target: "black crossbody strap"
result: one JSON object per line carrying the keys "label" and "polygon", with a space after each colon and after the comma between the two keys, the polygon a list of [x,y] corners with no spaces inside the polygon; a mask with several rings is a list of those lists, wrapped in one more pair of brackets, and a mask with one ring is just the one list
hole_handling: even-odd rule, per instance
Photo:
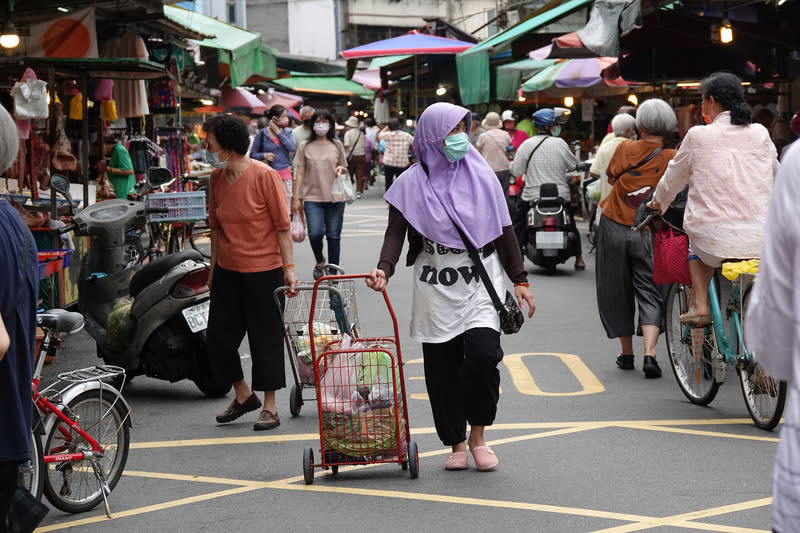
{"label": "black crossbody strap", "polygon": [[362,133],[359,129],[359,134],[356,140],[347,157],[348,161],[351,158],[359,140],[360,140]]}
{"label": "black crossbody strap", "polygon": [[663,150],[663,146],[659,147],[651,153],[646,157],[634,165],[627,168],[617,176],[613,179],[618,179],[622,175],[642,166],[653,158]]}
{"label": "black crossbody strap", "polygon": [[547,137],[544,137],[536,146],[529,155],[525,166],[525,171],[523,174],[523,179],[525,175],[526,173],[527,175],[529,165],[532,157],[533,155],[543,143],[543,142],[547,140]]}
{"label": "black crossbody strap", "polygon": [[[489,295],[495,309],[499,311],[504,308],[504,304],[500,299],[490,279],[483,263],[477,250],[448,213],[448,217],[450,217],[463,242],[479,276]],[[425,174],[429,176],[428,167],[421,159],[419,163]],[[434,195],[438,196],[434,188],[432,188]]]}

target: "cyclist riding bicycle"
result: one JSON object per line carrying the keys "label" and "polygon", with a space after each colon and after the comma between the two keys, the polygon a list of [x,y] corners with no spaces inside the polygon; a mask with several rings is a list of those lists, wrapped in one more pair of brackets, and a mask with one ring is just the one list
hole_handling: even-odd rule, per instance
{"label": "cyclist riding bicycle", "polygon": [[776,149],[765,127],[751,121],[751,108],[745,101],[740,78],[728,73],[715,73],[701,82],[702,112],[707,125],[689,129],[676,155],[670,162],[648,207],[665,212],[674,198],[689,183],[689,189],[684,224],[684,228],[690,239],[690,269],[693,290],[689,311],[681,316],[681,322],[705,326],[711,322],[708,298],[708,286],[715,270],[726,259],[759,258],[768,203],[775,175],[779,167]]}
{"label": "cyclist riding bicycle", "polygon": [[[524,187],[513,218],[513,226],[521,248],[526,245],[527,237],[528,212],[532,201],[539,199],[540,185],[548,183],[557,184],[559,194],[569,205],[570,197],[569,187],[565,178],[566,173],[576,168],[578,161],[566,142],[560,138],[562,126],[569,118],[570,110],[556,107],[540,109],[534,113],[532,117],[538,132],[536,136],[529,138],[519,146],[510,168],[512,176],[524,178]],[[580,239],[578,239],[578,247],[575,265],[575,270],[584,270],[585,266],[581,250]],[[578,234],[571,208],[568,207],[571,231]]]}

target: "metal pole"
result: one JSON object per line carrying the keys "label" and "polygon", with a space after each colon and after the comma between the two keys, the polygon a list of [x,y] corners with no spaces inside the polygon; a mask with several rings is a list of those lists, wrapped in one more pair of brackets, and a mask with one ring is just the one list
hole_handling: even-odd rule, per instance
{"label": "metal pole", "polygon": [[414,113],[414,120],[418,120],[418,77],[417,60],[418,56],[415,55],[413,58],[414,64],[414,103],[413,107]]}
{"label": "metal pole", "polygon": [[[55,87],[55,71],[54,67],[49,67],[48,72],[47,90],[50,97],[49,112],[49,134],[48,141],[51,147],[55,147],[56,135],[56,102],[55,102],[57,93]],[[55,192],[51,187],[50,192],[50,207],[52,220],[57,220],[57,201]]]}
{"label": "metal pole", "polygon": [[88,182],[89,174],[89,135],[88,112],[88,73],[83,73],[81,77],[82,109],[83,114],[82,127],[82,135],[81,139],[82,143],[81,150],[81,168],[83,176],[83,208],[85,209],[89,204]]}

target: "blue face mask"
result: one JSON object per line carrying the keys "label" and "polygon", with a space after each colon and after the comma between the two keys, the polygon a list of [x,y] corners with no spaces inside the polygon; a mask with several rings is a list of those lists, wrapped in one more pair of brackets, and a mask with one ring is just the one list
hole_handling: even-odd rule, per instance
{"label": "blue face mask", "polygon": [[447,160],[452,163],[461,159],[469,152],[469,138],[466,133],[462,132],[445,137],[444,142],[445,142],[444,151]]}
{"label": "blue face mask", "polygon": [[214,168],[221,169],[226,168],[227,164],[227,160],[225,161],[220,161],[219,158],[218,152],[210,152],[206,149],[205,156],[206,162]]}
{"label": "blue face mask", "polygon": [[562,127],[559,125],[555,126],[551,130],[551,135],[555,137],[561,136],[560,135],[562,131]]}

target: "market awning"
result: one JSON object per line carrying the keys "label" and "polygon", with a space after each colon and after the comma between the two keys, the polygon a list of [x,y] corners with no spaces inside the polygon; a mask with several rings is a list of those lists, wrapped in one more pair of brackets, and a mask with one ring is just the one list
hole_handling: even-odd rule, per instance
{"label": "market awning", "polygon": [[286,78],[276,79],[272,83],[280,85],[296,92],[302,92],[348,96],[356,96],[367,99],[373,98],[373,92],[366,89],[360,84],[339,76],[298,76]]}
{"label": "market awning", "polygon": [[0,61],[0,73],[10,72],[20,76],[27,67],[33,68],[42,79],[46,79],[46,74],[50,66],[54,68],[56,76],[63,77],[77,77],[85,73],[89,78],[104,79],[154,79],[171,78],[172,76],[162,64],[134,58],[87,58],[83,59],[63,58],[29,57],[2,57]]}
{"label": "market awning", "polygon": [[267,109],[266,105],[253,94],[241,87],[237,87],[232,89],[224,89],[222,92],[222,105],[226,110],[247,112],[254,114],[263,114]]}
{"label": "market awning", "polygon": [[497,100],[506,101],[512,101],[517,100],[522,79],[531,77],[542,70],[554,64],[555,59],[544,59],[540,60],[530,59],[525,59],[501,66],[497,68],[496,86],[496,96]]}
{"label": "market awning", "polygon": [[259,95],[256,97],[266,105],[267,110],[276,105],[280,105],[289,109],[299,106],[304,102],[302,97],[270,89],[270,90]]}
{"label": "market awning", "polygon": [[421,55],[436,54],[452,54],[461,52],[471,47],[473,43],[415,32],[366,44],[361,46],[342,51],[341,55],[346,59],[368,58],[407,54]]}
{"label": "market awning", "polygon": [[[194,41],[200,46],[218,49],[218,62],[229,65],[230,86],[235,87],[242,84],[253,74],[261,73],[266,69],[262,55],[265,50],[262,46],[260,34],[245,30],[238,27],[192,11],[172,5],[164,5],[164,14],[171,20],[187,28],[212,37]],[[266,72],[267,77],[276,77],[273,63],[271,72]],[[266,48],[266,53],[275,56],[274,50]]]}
{"label": "market awning", "polygon": [[458,83],[462,104],[469,105],[490,101],[490,89],[489,52],[495,54],[510,48],[513,41],[521,37],[570,14],[590,4],[593,0],[569,0],[559,5],[536,15],[486,40],[455,56],[458,74]]}

